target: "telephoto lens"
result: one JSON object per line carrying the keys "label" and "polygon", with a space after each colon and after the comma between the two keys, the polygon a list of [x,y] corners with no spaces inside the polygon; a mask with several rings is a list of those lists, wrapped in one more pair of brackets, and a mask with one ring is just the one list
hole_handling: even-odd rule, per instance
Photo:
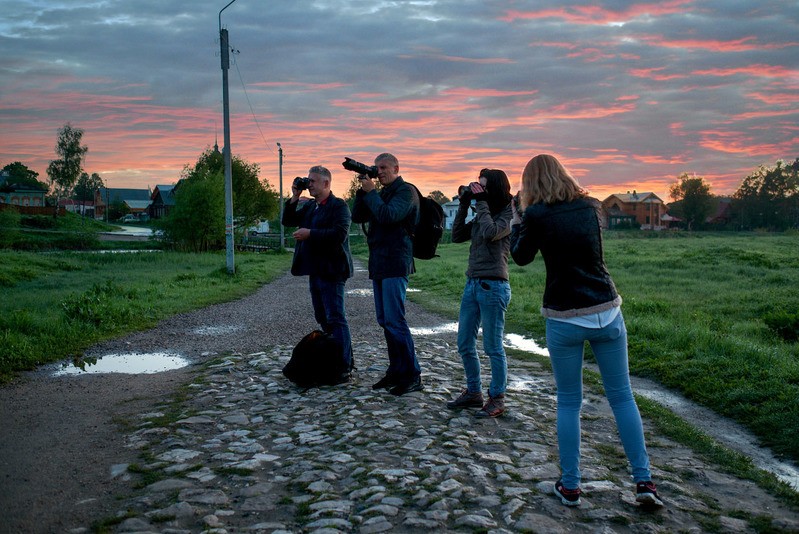
{"label": "telephoto lens", "polygon": [[302,191],[308,189],[309,183],[309,177],[295,177],[293,184],[297,190]]}

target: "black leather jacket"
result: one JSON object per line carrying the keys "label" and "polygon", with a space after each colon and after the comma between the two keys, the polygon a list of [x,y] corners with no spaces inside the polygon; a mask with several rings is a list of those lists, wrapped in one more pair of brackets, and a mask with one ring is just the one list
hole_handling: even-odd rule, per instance
{"label": "black leather jacket", "polygon": [[569,318],[603,311],[621,305],[621,299],[604,263],[601,231],[599,217],[600,204],[595,198],[583,197],[572,202],[549,205],[540,203],[528,206],[523,215],[522,223],[514,225],[511,236],[511,256],[518,265],[530,264],[540,250],[546,266],[546,284],[541,312],[546,317]]}
{"label": "black leather jacket", "polygon": [[286,201],[282,221],[285,226],[310,228],[310,238],[296,242],[291,271],[294,276],[310,275],[333,280],[345,280],[353,275],[353,266],[348,237],[351,219],[350,212],[346,202],[336,197],[331,193],[324,205],[319,205],[312,199],[299,206],[299,202]]}

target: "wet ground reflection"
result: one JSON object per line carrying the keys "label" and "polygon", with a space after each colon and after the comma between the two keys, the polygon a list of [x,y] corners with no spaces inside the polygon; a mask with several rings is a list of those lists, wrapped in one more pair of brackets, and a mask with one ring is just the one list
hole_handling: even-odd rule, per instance
{"label": "wet ground reflection", "polygon": [[125,354],[111,354],[97,358],[85,358],[64,364],[54,372],[52,376],[59,376],[110,373],[133,374],[152,374],[177,369],[187,366],[192,362],[179,355],[172,353],[129,353]]}
{"label": "wet ground reflection", "polygon": [[225,326],[209,326],[199,327],[192,331],[196,335],[202,335],[213,336],[226,334],[231,333],[242,330],[244,328],[241,326],[234,326],[229,325]]}

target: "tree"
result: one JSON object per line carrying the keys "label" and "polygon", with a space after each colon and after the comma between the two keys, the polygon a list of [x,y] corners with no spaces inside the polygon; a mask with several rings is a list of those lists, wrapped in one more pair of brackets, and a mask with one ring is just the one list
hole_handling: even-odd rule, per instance
{"label": "tree", "polygon": [[[56,153],[60,158],[50,162],[47,171],[56,199],[56,208],[61,197],[70,197],[71,192],[83,169],[83,159],[88,150],[87,146],[81,145],[83,130],[73,127],[68,123],[59,130],[57,142],[55,149]],[[54,217],[58,210],[56,209]]]}
{"label": "tree", "polygon": [[427,196],[437,202],[440,206],[441,205],[445,204],[451,200],[445,194],[439,190],[434,190]]}
{"label": "tree", "polygon": [[[164,232],[166,238],[181,248],[198,251],[225,247],[224,166],[224,157],[219,151],[209,149],[202,153],[194,166],[185,166],[175,190],[175,206],[167,217],[161,220],[158,225]],[[268,182],[258,180],[259,166],[233,155],[231,161],[234,220],[236,229],[241,232],[258,221],[271,219],[278,211],[278,195]]]}
{"label": "tree", "polygon": [[678,204],[674,210],[676,215],[686,221],[688,230],[701,228],[713,207],[713,197],[710,191],[711,185],[702,177],[683,173],[678,177],[678,181],[670,186],[670,197]]}
{"label": "tree", "polygon": [[791,165],[779,159],[773,167],[760,166],[758,170],[745,178],[733,197],[733,212],[740,226],[747,229],[760,228],[775,230],[782,230],[792,227],[799,227],[799,157]]}
{"label": "tree", "polygon": [[83,172],[74,187],[74,198],[81,202],[82,209],[81,211],[85,216],[85,203],[88,201],[94,200],[96,191],[105,186],[100,176],[96,173],[89,174],[85,172]]}
{"label": "tree", "polygon": [[18,185],[35,187],[44,191],[48,191],[49,185],[38,180],[39,173],[32,170],[20,162],[16,161],[3,167],[2,170],[8,173],[8,178],[6,183],[10,185]]}

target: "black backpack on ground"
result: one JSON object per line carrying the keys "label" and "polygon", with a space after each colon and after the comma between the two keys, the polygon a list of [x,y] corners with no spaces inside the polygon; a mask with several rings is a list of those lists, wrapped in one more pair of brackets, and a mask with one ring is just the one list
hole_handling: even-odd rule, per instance
{"label": "black backpack on ground", "polygon": [[437,202],[428,197],[424,197],[416,186],[408,182],[406,182],[415,192],[419,199],[419,219],[412,232],[410,232],[413,248],[413,257],[419,259],[431,259],[436,257],[436,250],[444,231],[445,217],[443,209]]}
{"label": "black backpack on ground", "polygon": [[331,335],[320,330],[315,330],[303,337],[293,350],[291,358],[282,371],[287,378],[298,386],[306,388],[328,385],[334,385],[341,382],[342,375],[346,374],[349,370],[344,362],[342,346]]}

